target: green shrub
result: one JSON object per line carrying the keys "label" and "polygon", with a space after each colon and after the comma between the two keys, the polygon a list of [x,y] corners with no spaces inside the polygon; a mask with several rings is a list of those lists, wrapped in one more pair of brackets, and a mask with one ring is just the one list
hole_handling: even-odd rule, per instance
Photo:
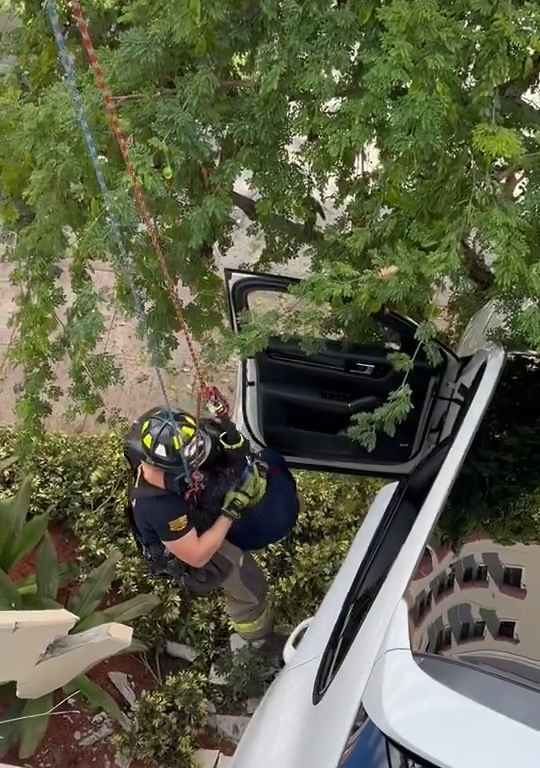
{"label": "green shrub", "polygon": [[[88,571],[117,549],[122,554],[116,573],[120,595],[125,598],[151,590],[159,596],[160,604],[150,617],[138,618],[134,625],[138,637],[149,643],[174,637],[197,647],[206,661],[211,660],[216,650],[224,647],[229,631],[226,614],[219,593],[209,598],[192,601],[175,583],[150,577],[127,526],[125,515],[128,475],[123,456],[121,435],[113,432],[106,435],[72,436],[50,433],[45,435],[35,461],[31,510],[36,515],[48,510],[51,517],[66,521],[81,542],[82,569]],[[380,483],[369,479],[318,473],[298,472],[297,476],[299,492],[305,502],[297,526],[288,538],[256,556],[268,575],[277,623],[292,626],[316,610],[344,556]],[[0,461],[12,455],[16,441],[14,430],[3,427],[0,431]],[[0,464],[0,493],[9,491],[16,480],[16,466],[2,470]]]}
{"label": "green shrub", "polygon": [[[125,501],[126,469],[123,457],[121,436],[114,432],[102,435],[67,435],[59,433],[45,433],[33,461],[31,469],[33,477],[30,511],[36,514],[48,511],[51,519],[75,518],[79,513],[88,513],[91,509],[96,515],[105,508],[109,513],[112,506],[122,509]],[[5,459],[14,455],[17,438],[16,430],[3,426],[0,430],[0,463]],[[13,464],[0,472],[0,492],[10,492],[21,483],[17,465]],[[101,559],[106,553],[100,552]]]}
{"label": "green shrub", "polygon": [[137,702],[131,727],[127,732],[119,733],[115,738],[115,742],[121,753],[126,757],[141,761],[148,760],[164,768],[194,768],[193,754],[195,749],[195,737],[204,725],[206,718],[206,684],[204,676],[195,672],[187,671],[168,676],[159,689],[151,692],[145,691]]}
{"label": "green shrub", "polygon": [[212,695],[212,701],[218,707],[218,711],[228,711],[231,705],[235,705],[249,698],[259,698],[263,695],[271,680],[275,676],[276,666],[267,656],[258,649],[250,645],[247,645],[234,652],[227,648],[216,662],[216,671],[227,681],[226,685],[217,686]]}

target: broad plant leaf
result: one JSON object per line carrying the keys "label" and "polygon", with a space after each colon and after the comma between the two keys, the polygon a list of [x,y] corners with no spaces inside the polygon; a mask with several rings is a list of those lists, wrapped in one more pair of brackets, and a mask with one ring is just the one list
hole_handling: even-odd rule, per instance
{"label": "broad plant leaf", "polygon": [[[50,716],[45,714],[41,717],[32,717],[26,720],[20,721],[19,726],[20,737],[19,756],[21,760],[27,759],[33,755],[41,743],[46,733]],[[39,698],[27,701],[22,712],[22,716],[29,716],[47,712],[53,707],[54,693],[49,693]]]}
{"label": "broad plant leaf", "polygon": [[78,622],[72,630],[70,634],[74,634],[82,632],[108,622],[111,621],[103,611],[94,611],[93,613]]}
{"label": "broad plant leaf", "polygon": [[107,592],[114,578],[116,566],[122,555],[118,552],[114,552],[107,560],[91,572],[86,579],[77,592],[72,595],[68,603],[68,609],[83,619],[89,616],[97,609]]}
{"label": "broad plant leaf", "polygon": [[150,612],[159,605],[160,600],[157,595],[150,593],[146,593],[135,596],[131,599],[107,608],[103,612],[109,621],[114,621],[122,623],[126,623],[146,614]]}
{"label": "broad plant leaf", "polygon": [[31,478],[27,477],[23,482],[16,496],[9,499],[0,500],[0,565],[5,571],[9,570],[9,565],[6,564],[5,555],[11,550],[13,543],[17,538],[22,529],[28,513],[32,485]]}
{"label": "broad plant leaf", "polygon": [[62,603],[47,597],[41,597],[36,594],[25,594],[21,596],[21,602],[20,607],[24,610],[37,610],[60,609],[64,607]]}
{"label": "broad plant leaf", "polygon": [[37,556],[36,565],[37,595],[42,598],[56,599],[60,582],[60,574],[56,549],[50,535],[46,533],[40,545]]}
{"label": "broad plant leaf", "polygon": [[21,599],[15,585],[6,573],[0,568],[0,610],[12,610],[21,608]]}
{"label": "broad plant leaf", "polygon": [[44,513],[33,518],[23,526],[14,540],[11,545],[6,544],[3,557],[4,566],[7,571],[15,566],[22,558],[33,550],[38,545],[46,531],[49,521],[48,514]]}
{"label": "broad plant leaf", "polygon": [[23,596],[27,594],[37,595],[37,588],[36,573],[29,573],[27,576],[15,582],[15,585],[19,594],[19,595]]}
{"label": "broad plant leaf", "polygon": [[15,685],[11,683],[13,690],[13,696],[15,700],[11,706],[4,712],[0,718],[0,757],[2,757],[9,751],[13,744],[17,741],[19,732],[20,721],[12,722],[11,719],[21,716],[25,704],[24,700],[15,699]]}
{"label": "broad plant leaf", "polygon": [[67,693],[79,690],[92,708],[103,710],[112,718],[122,724],[126,722],[126,717],[113,697],[109,694],[100,686],[92,681],[85,675],[80,675],[71,682],[65,689]]}

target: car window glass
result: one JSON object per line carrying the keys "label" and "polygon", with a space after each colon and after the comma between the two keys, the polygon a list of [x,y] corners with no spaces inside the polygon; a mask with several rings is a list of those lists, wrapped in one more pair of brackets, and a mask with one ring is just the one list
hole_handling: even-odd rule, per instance
{"label": "car window glass", "polygon": [[[417,514],[417,508],[412,504],[398,491],[397,495],[374,538],[346,599],[327,646],[317,676],[313,697],[314,703],[320,701],[340,668],[399,551],[409,533]],[[391,526],[392,535],[387,535]]]}
{"label": "car window glass", "polygon": [[435,768],[434,765],[414,755],[386,737],[369,718],[362,705],[342,754],[337,768]]}
{"label": "car window glass", "polygon": [[[398,332],[393,328],[374,321],[361,328],[352,329],[346,334],[340,329],[333,327],[336,319],[328,304],[324,303],[316,307],[317,315],[323,315],[325,319],[320,337],[325,340],[351,343],[374,344],[384,344],[389,352],[402,350],[402,341]],[[286,329],[295,328],[295,321],[309,315],[310,310],[315,308],[305,299],[284,291],[256,289],[249,292],[247,299],[248,312],[262,315],[277,310],[283,317]]]}
{"label": "car window glass", "polygon": [[[540,426],[540,360],[533,355],[509,355],[494,395],[427,545],[429,549],[412,576],[404,595],[409,610],[409,637],[412,652],[428,656],[421,668],[444,676],[445,684],[494,709],[512,706],[513,719],[528,717],[538,710],[538,704],[517,706],[531,690],[537,698],[540,692],[540,611],[537,588],[540,583]],[[475,670],[504,681],[505,694],[494,692],[494,680],[483,680]],[[511,685],[523,685],[524,691],[512,693]]]}

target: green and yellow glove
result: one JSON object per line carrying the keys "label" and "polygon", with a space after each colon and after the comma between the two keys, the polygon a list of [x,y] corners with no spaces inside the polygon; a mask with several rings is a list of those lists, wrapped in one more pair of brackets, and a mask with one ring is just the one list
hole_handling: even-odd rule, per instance
{"label": "green and yellow glove", "polygon": [[248,510],[260,502],[266,493],[267,484],[267,480],[257,464],[253,463],[248,467],[247,476],[243,481],[232,488],[225,494],[224,501],[222,507],[222,514],[234,521],[241,519]]}

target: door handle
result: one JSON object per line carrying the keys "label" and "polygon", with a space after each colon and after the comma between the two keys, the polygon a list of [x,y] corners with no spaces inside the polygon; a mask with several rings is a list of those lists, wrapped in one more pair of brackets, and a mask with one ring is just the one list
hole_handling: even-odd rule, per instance
{"label": "door handle", "polygon": [[308,629],[314,617],[313,616],[306,619],[299,624],[290,635],[283,650],[283,660],[285,664],[289,663],[295,654],[299,643],[307,629]]}
{"label": "door handle", "polygon": [[358,362],[354,364],[353,372],[357,374],[367,376],[371,376],[375,369],[375,365],[361,362]]}

